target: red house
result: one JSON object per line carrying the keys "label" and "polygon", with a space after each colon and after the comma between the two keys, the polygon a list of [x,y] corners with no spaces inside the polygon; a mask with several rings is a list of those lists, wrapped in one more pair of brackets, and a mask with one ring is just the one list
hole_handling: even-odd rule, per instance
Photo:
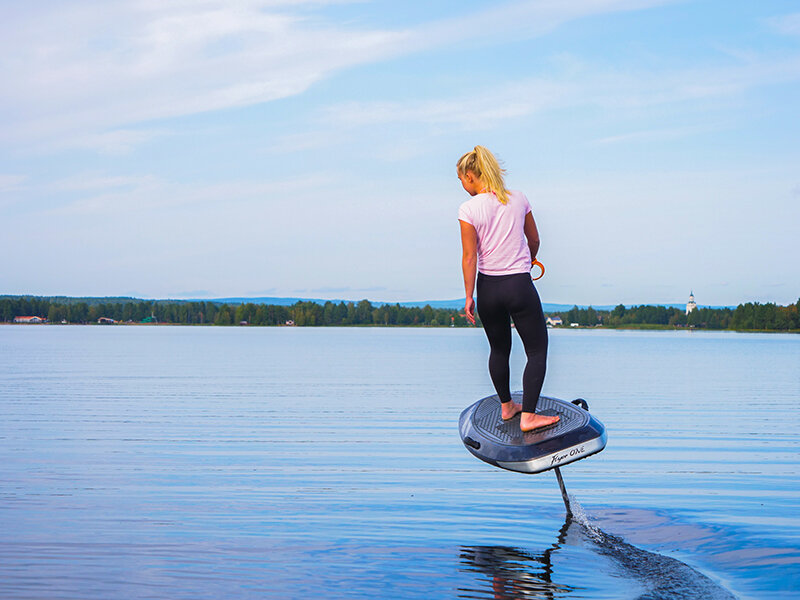
{"label": "red house", "polygon": [[14,323],[42,323],[46,321],[46,319],[36,316],[18,316],[14,318]]}

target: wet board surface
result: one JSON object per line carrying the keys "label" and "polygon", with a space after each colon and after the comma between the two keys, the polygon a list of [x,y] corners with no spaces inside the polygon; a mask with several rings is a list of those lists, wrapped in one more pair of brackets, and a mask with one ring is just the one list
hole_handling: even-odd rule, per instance
{"label": "wet board surface", "polygon": [[[463,411],[459,423],[460,434],[466,448],[479,459],[504,469],[527,473],[536,473],[567,464],[599,452],[605,447],[606,439],[605,428],[600,421],[583,408],[571,402],[549,397],[541,396],[535,412],[545,415],[560,415],[560,421],[552,426],[528,432],[522,432],[519,427],[520,415],[504,422],[501,416],[501,404],[498,396],[494,395],[478,401]],[[521,402],[523,395],[519,392],[511,395],[515,401]]]}

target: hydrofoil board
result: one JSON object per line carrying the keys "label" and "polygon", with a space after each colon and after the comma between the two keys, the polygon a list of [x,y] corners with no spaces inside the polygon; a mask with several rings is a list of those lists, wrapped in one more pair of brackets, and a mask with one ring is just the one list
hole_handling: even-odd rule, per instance
{"label": "hydrofoil board", "polygon": [[[559,422],[550,427],[523,433],[520,429],[518,415],[508,421],[503,421],[501,415],[501,404],[498,396],[494,395],[480,400],[463,411],[458,422],[461,439],[468,451],[481,460],[500,468],[523,473],[538,473],[565,465],[600,452],[605,447],[607,438],[604,425],[588,411],[588,405],[582,398],[572,402],[541,396],[536,409],[537,414],[561,416]],[[522,403],[522,392],[512,393],[513,401]]]}

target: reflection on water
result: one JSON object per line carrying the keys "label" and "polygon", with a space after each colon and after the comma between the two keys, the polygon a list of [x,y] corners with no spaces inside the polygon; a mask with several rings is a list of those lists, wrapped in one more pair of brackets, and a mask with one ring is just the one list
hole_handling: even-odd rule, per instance
{"label": "reflection on water", "polygon": [[[644,591],[634,597],[640,600],[730,600],[736,597],[703,574],[682,562],[670,557],[640,549],[626,542],[620,537],[607,533],[588,522],[581,509],[577,517],[567,516],[555,542],[542,552],[535,553],[518,548],[505,546],[462,546],[460,558],[463,570],[482,573],[488,577],[491,589],[473,588],[461,588],[459,598],[493,598],[497,600],[550,600],[567,595],[575,590],[574,586],[559,583],[554,575],[553,556],[565,543],[569,535],[571,544],[578,545],[608,558],[616,570]],[[593,573],[586,573],[586,577],[593,577]]]}
{"label": "reflection on water", "polygon": [[[552,553],[559,549],[566,539],[567,533],[574,520],[568,516],[559,533],[556,542],[540,553],[533,553],[517,548],[506,546],[462,546],[460,557],[463,570],[483,573],[489,577],[491,584],[491,597],[500,600],[510,600],[534,598],[539,599],[554,599],[558,594],[573,591],[572,586],[557,583],[553,581],[553,572]],[[467,598],[482,597],[486,590],[461,588],[458,597]]]}

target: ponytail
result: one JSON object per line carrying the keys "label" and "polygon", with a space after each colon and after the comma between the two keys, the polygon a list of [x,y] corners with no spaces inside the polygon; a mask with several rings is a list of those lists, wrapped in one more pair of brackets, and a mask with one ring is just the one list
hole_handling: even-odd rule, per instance
{"label": "ponytail", "polygon": [[507,205],[509,193],[505,186],[504,179],[505,170],[500,165],[492,153],[486,148],[482,146],[475,146],[473,151],[465,154],[461,157],[457,163],[457,169],[460,174],[465,174],[469,171],[473,172],[484,185],[486,190],[495,194],[499,202]]}

